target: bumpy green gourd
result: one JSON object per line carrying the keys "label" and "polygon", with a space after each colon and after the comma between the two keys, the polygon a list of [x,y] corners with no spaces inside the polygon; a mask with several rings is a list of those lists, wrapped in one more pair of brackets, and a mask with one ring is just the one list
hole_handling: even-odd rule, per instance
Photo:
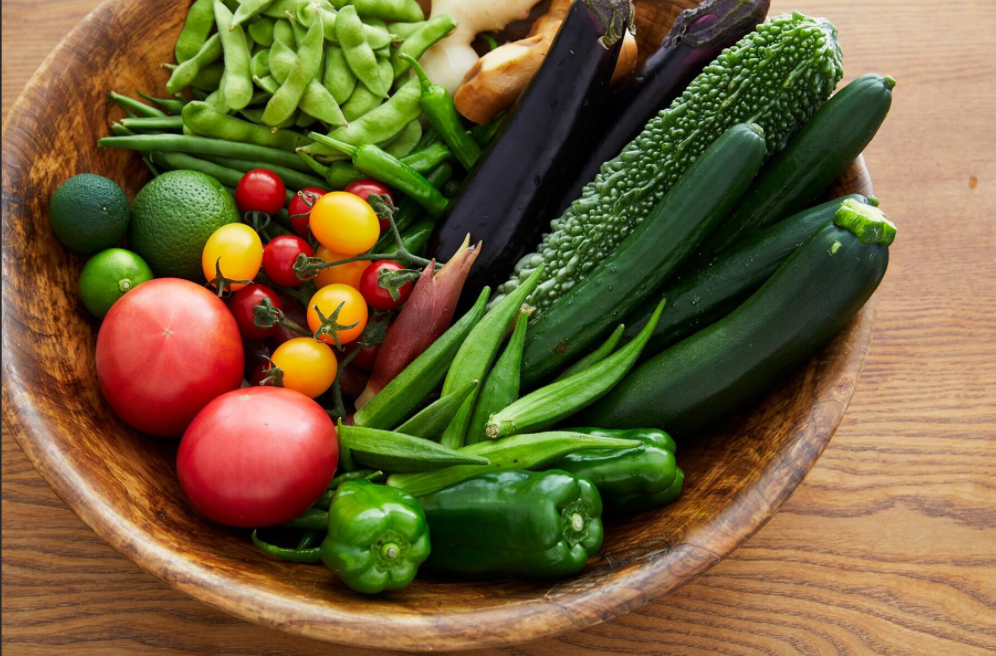
{"label": "bumpy green gourd", "polygon": [[793,135],[829,97],[843,73],[836,28],[827,20],[794,13],[777,16],[721,53],[666,110],[662,110],[618,156],[603,165],[595,180],[585,186],[580,197],[561,217],[552,221],[536,252],[520,259],[510,280],[500,287],[492,304],[516,288],[542,263],[545,272],[527,302],[542,312],[607,258],[643,219],[698,156],[725,131],[737,123],[757,123],[763,128],[769,155],[782,150]]}

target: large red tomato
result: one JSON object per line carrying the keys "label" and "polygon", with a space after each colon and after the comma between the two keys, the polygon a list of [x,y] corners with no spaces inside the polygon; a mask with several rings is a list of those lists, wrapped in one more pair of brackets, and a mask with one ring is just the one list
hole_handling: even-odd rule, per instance
{"label": "large red tomato", "polygon": [[137,287],[114,304],[101,325],[96,345],[96,369],[101,390],[112,408],[122,420],[141,431],[163,437],[179,437],[197,413],[214,398],[240,386],[243,376],[244,359],[242,341],[235,321],[225,305],[217,296],[203,287],[185,280],[167,278],[149,281]]}
{"label": "large red tomato", "polygon": [[185,432],[177,456],[177,470],[181,486],[194,505],[210,519],[235,527],[264,527],[289,521],[308,508],[324,491],[335,472],[338,455],[338,440],[332,420],[316,402],[300,393],[277,387],[251,387],[230,392],[214,400],[200,412]]}

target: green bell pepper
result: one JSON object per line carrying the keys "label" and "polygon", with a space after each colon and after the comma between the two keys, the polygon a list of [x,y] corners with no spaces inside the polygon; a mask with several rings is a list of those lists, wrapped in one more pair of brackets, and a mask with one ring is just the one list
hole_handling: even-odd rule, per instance
{"label": "green bell pepper", "polygon": [[597,487],[605,505],[619,511],[637,511],[658,507],[674,500],[680,493],[685,475],[676,465],[674,440],[665,432],[657,429],[628,429],[612,430],[592,428],[577,428],[577,432],[597,436],[640,440],[644,444],[630,449],[591,449],[576,451],[546,466],[547,470],[562,470],[591,481]]}
{"label": "green bell pepper", "polygon": [[439,572],[461,575],[517,575],[533,577],[560,577],[572,574],[582,569],[590,556],[600,548],[603,537],[601,516],[602,504],[597,489],[587,480],[559,471],[529,472],[518,470],[504,470],[485,473],[420,498],[433,536],[433,551],[426,566]]}
{"label": "green bell pepper", "polygon": [[426,519],[419,502],[411,495],[401,490],[360,480],[340,484],[329,510],[328,532],[320,548],[321,560],[347,585],[355,591],[371,594],[405,587],[414,579],[419,566],[430,554],[429,534]]}

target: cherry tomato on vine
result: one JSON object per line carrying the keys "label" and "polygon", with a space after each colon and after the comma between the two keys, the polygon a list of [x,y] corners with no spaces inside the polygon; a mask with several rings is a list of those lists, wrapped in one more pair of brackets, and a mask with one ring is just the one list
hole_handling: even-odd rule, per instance
{"label": "cherry tomato on vine", "polygon": [[315,187],[308,187],[299,191],[291,200],[288,207],[288,212],[290,219],[292,229],[302,238],[307,238],[309,234],[309,221],[311,209],[315,202],[324,195],[328,193],[326,190]]}
{"label": "cherry tomato on vine", "polygon": [[328,390],[335,380],[338,364],[336,357],[330,347],[309,337],[299,337],[281,344],[274,352],[271,358],[274,365],[283,371],[283,387],[297,391],[311,398],[319,396]]}
{"label": "cherry tomato on vine", "polygon": [[254,169],[244,174],[236,186],[235,200],[239,209],[242,213],[253,211],[263,212],[270,215],[277,214],[284,206],[286,199],[286,188],[281,178],[271,171],[264,169]]}
{"label": "cherry tomato on vine", "polygon": [[[393,204],[394,198],[389,189],[384,185],[377,181],[369,179],[364,179],[353,182],[344,189],[345,192],[353,194],[368,202],[369,195],[387,195]],[[381,233],[388,229],[389,222],[378,218]]]}
{"label": "cherry tomato on vine", "polygon": [[273,306],[278,309],[283,310],[283,302],[274,290],[267,286],[259,284],[252,284],[244,287],[235,292],[228,301],[228,306],[237,324],[242,337],[247,340],[264,340],[274,335],[275,327],[263,329],[256,326],[254,320],[255,307],[266,298],[270,300]]}
{"label": "cherry tomato on vine", "polygon": [[393,261],[381,260],[373,263],[365,270],[360,280],[359,290],[370,307],[377,310],[386,311],[396,310],[407,300],[411,293],[413,286],[413,282],[407,282],[398,289],[398,300],[393,299],[388,290],[380,286],[379,281],[380,271],[395,272],[405,268]]}
{"label": "cherry tomato on vine", "polygon": [[[318,271],[314,281],[317,289],[333,284],[343,284],[358,289],[363,272],[371,265],[370,261],[364,260],[357,261],[322,269]],[[317,257],[327,262],[332,262],[347,259],[347,256],[335,253],[323,246],[319,246],[316,253]]]}
{"label": "cherry tomato on vine", "polygon": [[315,253],[311,246],[302,238],[292,235],[280,235],[271,240],[263,250],[262,266],[267,276],[276,284],[287,287],[298,287],[302,282],[293,268],[299,256],[314,257]]}
{"label": "cherry tomato on vine", "polygon": [[371,371],[375,365],[381,344],[374,344],[376,345],[360,347],[350,363],[360,369],[367,371]]}
{"label": "cherry tomato on vine", "polygon": [[[337,323],[343,326],[356,325],[338,332],[338,339],[340,344],[345,344],[353,341],[359,337],[366,325],[368,318],[368,310],[367,305],[359,291],[344,284],[332,284],[318,290],[309,302],[307,310],[307,317],[309,328],[314,332],[318,331],[322,324],[316,306],[325,317],[330,317],[341,306],[337,319]],[[323,335],[322,340],[328,343],[335,343],[332,335]]]}
{"label": "cherry tomato on vine", "polygon": [[[256,231],[246,224],[232,223],[218,228],[209,238],[204,247],[202,255],[202,267],[206,280],[212,281],[216,278],[219,267],[223,276],[231,280],[253,280],[258,273],[262,264],[263,250],[262,243]],[[245,287],[246,283],[235,283],[230,286],[233,291]]]}
{"label": "cherry tomato on vine", "polygon": [[332,251],[350,257],[366,252],[376,243],[380,234],[379,223],[376,214],[367,202],[350,193],[342,192],[332,192],[321,197],[313,206],[310,217],[310,228],[318,242]]}

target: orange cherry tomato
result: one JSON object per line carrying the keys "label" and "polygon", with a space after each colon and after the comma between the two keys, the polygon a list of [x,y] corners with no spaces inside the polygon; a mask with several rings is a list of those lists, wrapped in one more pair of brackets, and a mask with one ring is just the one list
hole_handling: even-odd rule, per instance
{"label": "orange cherry tomato", "polygon": [[[227,278],[233,280],[253,280],[259,272],[262,263],[263,247],[258,234],[248,224],[234,223],[219,227],[207,240],[202,253],[202,266],[206,281],[211,281],[216,278],[219,267],[222,274]],[[231,285],[231,290],[238,290],[246,286],[245,282]]]}
{"label": "orange cherry tomato", "polygon": [[335,380],[338,364],[335,355],[330,347],[309,337],[301,337],[289,340],[278,346],[271,357],[273,363],[283,371],[283,387],[297,391],[311,398],[318,397],[329,389]]}
{"label": "orange cherry tomato", "polygon": [[366,201],[353,194],[344,192],[331,192],[318,199],[313,205],[310,215],[310,228],[318,242],[333,252],[342,254],[349,257],[366,252],[376,243],[380,234],[379,223],[375,212]]}
{"label": "orange cherry tomato", "polygon": [[[370,266],[371,261],[358,261],[319,270],[314,280],[316,287],[321,288],[333,284],[343,284],[358,289],[363,272]],[[317,257],[327,262],[332,262],[349,258],[348,256],[335,253],[323,246],[319,246],[316,252]]]}
{"label": "orange cherry tomato", "polygon": [[[319,289],[308,304],[307,313],[307,319],[309,327],[312,331],[318,331],[322,324],[316,306],[323,316],[330,317],[341,306],[337,319],[339,325],[348,326],[355,323],[354,327],[338,331],[338,339],[340,344],[345,344],[356,340],[360,335],[367,324],[368,316],[368,307],[362,296],[357,289],[344,284],[332,284]],[[332,335],[324,335],[320,338],[327,343],[335,343]]]}

